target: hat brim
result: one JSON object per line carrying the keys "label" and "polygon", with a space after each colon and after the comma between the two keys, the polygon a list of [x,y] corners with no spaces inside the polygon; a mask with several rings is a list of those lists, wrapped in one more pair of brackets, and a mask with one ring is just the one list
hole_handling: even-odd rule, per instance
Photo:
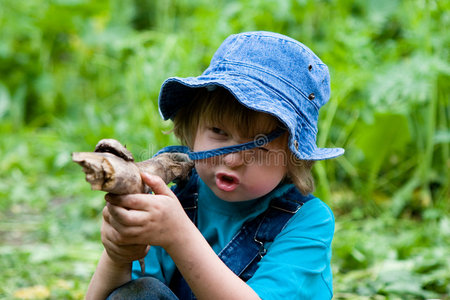
{"label": "hat brim", "polygon": [[[282,97],[282,96],[266,86],[250,78],[228,74],[217,74],[214,76],[207,76],[203,75],[196,77],[181,78],[179,77],[172,77],[168,79],[163,83],[159,97],[159,110],[164,120],[173,119],[179,108],[191,101],[196,92],[195,89],[206,87],[218,86],[226,89],[243,105],[250,109],[270,114],[278,119],[288,128],[290,136],[289,143],[289,147],[296,157],[302,160],[323,160],[338,157],[344,153],[344,149],[340,148],[318,148],[315,143],[315,138],[316,134],[314,129],[304,125],[299,114],[291,112],[296,109],[292,107],[285,101],[280,101],[276,112],[274,112],[273,100]],[[293,143],[294,140],[304,141],[308,139],[309,145],[308,149],[304,149],[297,143]],[[310,139],[314,136],[314,140]]]}

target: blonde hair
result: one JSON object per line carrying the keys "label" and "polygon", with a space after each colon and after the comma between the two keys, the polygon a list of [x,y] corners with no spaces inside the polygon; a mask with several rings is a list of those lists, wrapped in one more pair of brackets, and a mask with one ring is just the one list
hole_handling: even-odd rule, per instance
{"label": "blonde hair", "polygon": [[[248,138],[252,138],[261,133],[267,133],[273,130],[277,127],[285,127],[275,116],[249,109],[237,101],[232,94],[223,88],[219,87],[212,91],[200,87],[192,100],[178,110],[173,120],[174,125],[173,132],[180,139],[181,143],[192,149],[194,142],[198,126],[202,124],[210,125],[215,124],[231,126],[241,137]],[[299,189],[302,194],[306,195],[314,191],[314,181],[311,172],[314,161],[300,160],[291,152],[288,146],[288,134],[287,132],[273,142],[277,144],[287,153],[286,161],[287,167],[286,182],[291,182]]]}

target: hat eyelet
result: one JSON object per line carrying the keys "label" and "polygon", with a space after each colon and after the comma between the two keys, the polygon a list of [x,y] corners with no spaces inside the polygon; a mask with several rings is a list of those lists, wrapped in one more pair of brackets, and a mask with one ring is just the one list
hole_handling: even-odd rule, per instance
{"label": "hat eyelet", "polygon": [[312,67],[313,68],[311,64],[309,64],[308,69],[310,71],[312,71]]}
{"label": "hat eyelet", "polygon": [[315,98],[315,94],[314,93],[310,93],[308,97],[309,100],[314,100]]}

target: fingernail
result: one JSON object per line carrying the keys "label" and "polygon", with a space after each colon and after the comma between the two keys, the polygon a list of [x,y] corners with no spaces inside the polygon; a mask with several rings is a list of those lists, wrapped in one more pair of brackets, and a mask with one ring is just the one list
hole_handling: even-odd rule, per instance
{"label": "fingernail", "polygon": [[141,173],[146,177],[150,179],[152,179],[152,175],[146,172]]}

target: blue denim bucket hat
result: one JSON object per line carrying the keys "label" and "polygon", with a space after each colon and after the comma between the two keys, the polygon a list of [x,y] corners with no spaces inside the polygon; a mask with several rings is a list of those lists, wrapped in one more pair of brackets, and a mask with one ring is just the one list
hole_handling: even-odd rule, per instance
{"label": "blue denim bucket hat", "polygon": [[[165,120],[172,119],[180,107],[191,101],[198,88],[206,87],[210,90],[218,86],[225,88],[242,104],[251,109],[273,115],[283,123],[289,132],[289,148],[298,159],[305,160],[321,160],[333,158],[344,154],[344,148],[317,148],[316,143],[318,114],[321,107],[328,102],[330,93],[330,84],[328,68],[311,50],[301,43],[289,37],[276,33],[259,31],[242,33],[229,36],[221,45],[212,58],[210,65],[200,76],[187,78],[173,77],[167,79],[162,85],[159,97],[159,109],[162,116]],[[221,154],[228,153],[224,150]],[[257,146],[257,142],[252,146]]]}

